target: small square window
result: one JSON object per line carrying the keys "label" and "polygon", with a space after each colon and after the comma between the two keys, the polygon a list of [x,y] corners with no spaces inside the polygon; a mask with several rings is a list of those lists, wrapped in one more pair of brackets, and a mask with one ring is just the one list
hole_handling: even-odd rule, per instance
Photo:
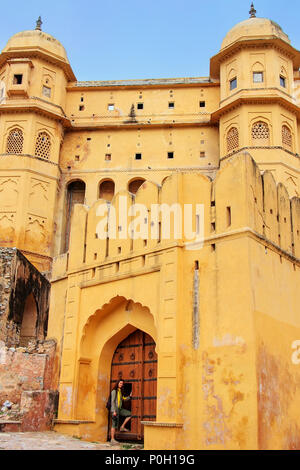
{"label": "small square window", "polygon": [[169,102],[168,105],[169,108],[174,108],[175,107],[175,103],[173,102]]}
{"label": "small square window", "polygon": [[42,93],[45,96],[49,98],[51,97],[51,88],[46,86],[43,86]]}
{"label": "small square window", "polygon": [[141,160],[142,158],[142,154],[140,153],[136,153],[135,156],[136,161],[137,160]]}
{"label": "small square window", "polygon": [[84,109],[84,105],[80,105],[79,107],[79,111],[83,111]]}
{"label": "small square window", "polygon": [[200,107],[205,107],[206,104],[205,101],[200,101],[199,104]]}
{"label": "small square window", "polygon": [[282,76],[280,76],[280,85],[285,88],[286,88],[286,78]]}
{"label": "small square window", "polygon": [[13,80],[13,84],[18,84],[16,85],[22,84],[23,76],[22,74],[15,74]]}
{"label": "small square window", "polygon": [[108,104],[108,109],[109,111],[113,111],[115,108],[114,104]]}
{"label": "small square window", "polygon": [[205,151],[201,151],[200,154],[200,158],[204,158],[206,155]]}
{"label": "small square window", "polygon": [[230,90],[233,90],[237,88],[237,79],[236,77],[231,80],[230,81]]}
{"label": "small square window", "polygon": [[144,106],[144,104],[142,103],[137,103],[137,109],[138,109],[142,110]]}
{"label": "small square window", "polygon": [[75,155],[75,161],[79,161],[80,160],[80,156],[79,155]]}
{"label": "small square window", "polygon": [[256,83],[262,83],[264,81],[263,72],[253,72],[253,82]]}
{"label": "small square window", "polygon": [[111,154],[105,154],[105,161],[111,161]]}
{"label": "small square window", "polygon": [[174,152],[168,152],[168,159],[173,159],[174,157]]}

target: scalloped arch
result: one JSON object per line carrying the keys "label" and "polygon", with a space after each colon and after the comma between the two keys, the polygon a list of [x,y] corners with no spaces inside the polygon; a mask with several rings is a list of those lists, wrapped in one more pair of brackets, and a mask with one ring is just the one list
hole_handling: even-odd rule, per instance
{"label": "scalloped arch", "polygon": [[82,350],[87,333],[92,323],[97,317],[102,318],[105,312],[109,312],[114,310],[114,308],[117,308],[126,302],[126,310],[132,309],[133,306],[139,307],[147,312],[152,315],[154,324],[155,326],[155,318],[148,307],[143,305],[142,303],[130,298],[126,298],[125,296],[116,295],[118,296],[113,297],[107,302],[106,302],[98,309],[91,315],[88,318],[84,326],[82,331],[82,335],[80,345],[80,349]]}

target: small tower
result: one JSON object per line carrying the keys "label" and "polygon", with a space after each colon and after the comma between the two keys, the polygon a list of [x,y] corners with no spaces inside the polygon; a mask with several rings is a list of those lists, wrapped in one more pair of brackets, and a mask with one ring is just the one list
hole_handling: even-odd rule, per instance
{"label": "small tower", "polygon": [[65,126],[68,125],[65,112],[66,85],[75,79],[64,48],[54,37],[42,31],[42,20],[39,16],[34,30],[25,31],[15,34],[7,43],[0,56],[0,83],[4,83],[5,97],[0,103],[0,182],[0,232],[1,236],[0,245],[19,248],[40,271],[46,271],[50,269],[53,253],[53,241],[55,206],[59,177],[59,154]]}
{"label": "small tower", "polygon": [[[256,17],[256,11],[252,2],[249,13],[251,17],[234,26],[227,34],[222,43],[220,52],[211,59],[211,77],[220,80],[220,109],[214,113],[214,119],[219,122],[220,148],[220,156],[221,166],[232,154],[242,151],[248,151],[260,166],[261,170],[271,169],[278,179],[290,189],[290,197],[299,194],[299,171],[297,173],[299,148],[297,134],[297,116],[299,109],[293,97],[294,89],[294,74],[298,71],[300,64],[300,52],[293,48],[289,38],[278,24],[269,19]],[[289,175],[286,170],[287,167],[291,168]]]}

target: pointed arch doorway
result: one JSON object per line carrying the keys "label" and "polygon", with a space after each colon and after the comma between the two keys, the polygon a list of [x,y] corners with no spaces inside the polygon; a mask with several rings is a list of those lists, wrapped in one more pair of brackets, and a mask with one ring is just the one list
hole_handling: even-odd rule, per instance
{"label": "pointed arch doorway", "polygon": [[[115,386],[116,382],[121,379],[125,381],[125,396],[132,394],[132,399],[124,403],[124,408],[131,410],[132,418],[126,426],[130,432],[117,432],[115,437],[119,440],[129,440],[142,441],[144,436],[144,427],[141,423],[142,420],[152,421],[156,419],[157,379],[157,355],[155,351],[156,344],[151,336],[140,330],[136,330],[124,339],[117,347],[114,353],[111,366],[111,370],[110,391]],[[110,439],[110,433],[111,421],[110,419],[108,434]]]}

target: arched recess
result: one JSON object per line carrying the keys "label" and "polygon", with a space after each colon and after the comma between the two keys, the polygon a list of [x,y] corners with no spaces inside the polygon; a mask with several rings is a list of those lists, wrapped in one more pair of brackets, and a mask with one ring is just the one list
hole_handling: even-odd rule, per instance
{"label": "arched recess", "polygon": [[27,297],[25,303],[21,326],[20,331],[20,340],[19,342],[20,346],[27,346],[29,341],[37,339],[37,327],[38,313],[36,301],[32,292]]}
{"label": "arched recess", "polygon": [[83,330],[80,348],[80,356],[78,361],[77,378],[77,388],[76,419],[96,420],[96,428],[99,432],[99,439],[106,439],[107,435],[108,416],[105,405],[110,392],[111,365],[113,356],[119,344],[135,331],[140,330],[152,337],[155,342],[157,341],[157,334],[154,322],[154,317],[148,308],[122,296],[116,296],[91,316],[87,322]]}
{"label": "arched recess", "polygon": [[66,190],[65,216],[65,226],[63,244],[63,253],[67,252],[69,247],[70,234],[71,222],[73,208],[75,204],[84,204],[85,198],[85,193],[86,187],[85,183],[81,180],[75,180],[68,183]]}
{"label": "arched recess", "polygon": [[136,178],[132,180],[128,183],[128,191],[133,194],[136,194],[141,185],[146,181],[145,179],[141,178]]}
{"label": "arched recess", "polygon": [[50,134],[46,131],[40,131],[37,136],[35,146],[35,156],[41,158],[48,160],[50,159],[51,155],[51,139]]}
{"label": "arched recess", "polygon": [[99,199],[104,199],[108,201],[112,201],[113,198],[115,193],[115,184],[113,180],[109,179],[104,179],[106,180],[101,181],[99,185]]}
{"label": "arched recess", "polygon": [[6,140],[6,153],[13,154],[22,154],[23,150],[24,137],[23,130],[19,127],[14,127],[14,128],[10,130]]}
{"label": "arched recess", "polygon": [[230,153],[239,148],[239,131],[237,127],[238,126],[232,125],[229,129],[226,135],[226,144],[225,149],[226,147],[226,153]]}
{"label": "arched recess", "polygon": [[292,131],[290,127],[287,123],[283,123],[282,128],[282,146],[286,149],[292,151],[293,151],[293,135]]}
{"label": "arched recess", "polygon": [[257,119],[256,121],[252,123],[251,128],[251,136],[252,146],[258,146],[256,147],[266,146],[270,146],[271,138],[270,127],[267,121],[262,119]]}

